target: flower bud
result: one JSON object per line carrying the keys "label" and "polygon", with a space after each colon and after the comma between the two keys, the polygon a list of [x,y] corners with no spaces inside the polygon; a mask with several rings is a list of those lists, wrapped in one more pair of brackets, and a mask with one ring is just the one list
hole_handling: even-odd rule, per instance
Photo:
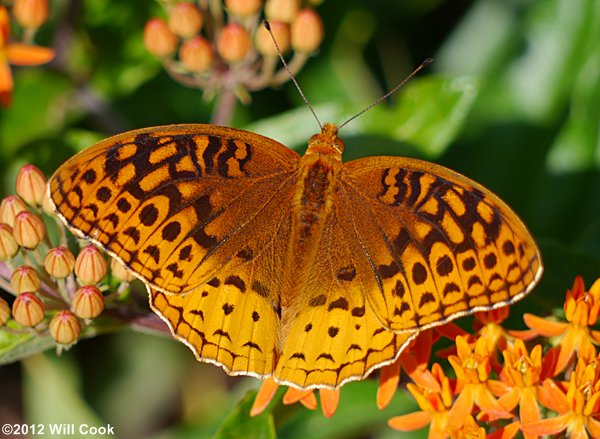
{"label": "flower bud", "polygon": [[8,304],[4,299],[0,297],[0,326],[4,326],[6,324],[10,317],[10,308]]}
{"label": "flower bud", "polygon": [[[256,32],[255,40],[257,49],[263,56],[276,56],[278,55],[276,47],[271,36],[268,31],[264,26],[260,26]],[[284,53],[290,48],[290,29],[288,24],[278,21],[269,22],[271,31],[282,53]]]}
{"label": "flower bud", "polygon": [[318,14],[313,9],[304,9],[298,13],[292,24],[291,31],[291,36],[292,46],[296,51],[306,53],[311,53],[317,50],[323,39],[323,24]]}
{"label": "flower bud", "polygon": [[13,290],[18,294],[26,292],[34,292],[39,290],[41,286],[41,282],[38,274],[33,267],[26,265],[21,265],[15,269],[10,279],[10,283]]}
{"label": "flower bud", "polygon": [[13,231],[13,234],[16,241],[20,246],[30,249],[36,248],[42,241],[45,235],[46,231],[43,221],[39,217],[28,211],[23,211],[16,215]]}
{"label": "flower bud", "polygon": [[65,247],[59,246],[49,250],[46,255],[44,262],[44,266],[48,274],[57,279],[63,279],[73,272],[75,265],[75,256]]}
{"label": "flower bud", "polygon": [[13,233],[13,229],[9,225],[4,223],[0,223],[0,260],[8,260],[12,258],[16,255],[19,250],[19,246],[14,237]]}
{"label": "flower bud", "polygon": [[250,38],[244,27],[236,23],[225,25],[222,30],[217,41],[217,49],[221,57],[228,62],[237,62],[243,60],[250,50],[251,47]]}
{"label": "flower bud", "polygon": [[126,269],[124,265],[114,258],[111,258],[110,268],[113,276],[117,279],[123,282],[130,282],[136,278],[131,272]]}
{"label": "flower bud", "polygon": [[23,293],[18,295],[13,303],[12,312],[13,317],[16,322],[24,326],[31,327],[35,326],[43,320],[45,315],[44,305],[36,295],[32,293]]}
{"label": "flower bud", "polygon": [[16,192],[26,203],[32,206],[40,206],[46,194],[46,186],[47,180],[44,174],[36,167],[33,165],[29,164],[23,166],[19,172],[16,179]]}
{"label": "flower bud", "polygon": [[104,297],[99,289],[93,285],[90,285],[79,288],[73,297],[72,310],[78,317],[86,319],[92,319],[101,314],[104,309]]}
{"label": "flower bud", "polygon": [[192,72],[201,72],[210,68],[213,62],[213,51],[210,43],[204,37],[197,36],[184,42],[180,48],[179,57],[186,69]]}
{"label": "flower bud", "polygon": [[15,0],[12,12],[18,23],[25,28],[31,28],[36,29],[42,25],[47,20],[49,13],[48,3],[47,0]]}
{"label": "flower bud", "polygon": [[228,13],[239,16],[243,17],[250,16],[254,14],[258,13],[262,5],[262,0],[225,0],[225,5],[227,9]]}
{"label": "flower bud", "polygon": [[177,45],[177,38],[162,19],[155,18],[148,21],[144,29],[143,39],[145,45],[149,52],[158,57],[167,57],[174,53]]}
{"label": "flower bud", "polygon": [[99,249],[93,245],[88,245],[81,250],[76,259],[75,264],[75,274],[82,285],[91,285],[100,282],[105,276],[107,272],[107,264],[103,255]]}
{"label": "flower bud", "polygon": [[182,2],[180,3],[176,3],[171,9],[169,13],[169,27],[175,34],[183,38],[189,38],[197,34],[200,30],[203,23],[203,19],[201,14],[194,4],[186,2]]}
{"label": "flower bud", "polygon": [[26,204],[16,195],[11,195],[4,198],[0,204],[0,222],[5,223],[13,227],[16,215],[21,212],[27,210]]}
{"label": "flower bud", "polygon": [[78,339],[81,327],[79,321],[76,316],[69,311],[65,310],[61,310],[56,314],[52,318],[49,325],[49,330],[52,337],[59,344],[68,345],[74,343]]}
{"label": "flower bud", "polygon": [[268,20],[281,21],[287,23],[291,23],[296,16],[300,7],[300,0],[267,0],[265,8],[265,14]]}

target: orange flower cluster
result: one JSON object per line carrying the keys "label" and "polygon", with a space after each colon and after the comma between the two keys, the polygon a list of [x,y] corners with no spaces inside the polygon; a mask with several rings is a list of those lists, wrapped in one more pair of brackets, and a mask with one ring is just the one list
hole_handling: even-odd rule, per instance
{"label": "orange flower cluster", "polygon": [[261,22],[263,17],[269,20],[270,28],[282,54],[294,50],[288,66],[294,74],[300,70],[310,55],[318,49],[323,38],[323,27],[320,18],[315,11],[309,8],[303,8],[301,0],[267,0],[263,6],[263,0],[225,0],[209,2],[165,2],[167,19],[153,18],[147,22],[144,32],[144,42],[147,49],[160,60],[167,72],[176,80],[186,86],[203,89],[209,93],[209,97],[216,92],[232,91],[242,102],[248,99],[247,92],[285,83],[290,79],[289,73],[282,69],[276,70],[279,64],[278,53],[273,40]]}
{"label": "orange flower cluster", "polygon": [[95,246],[82,243],[79,252],[74,253],[69,249],[66,230],[53,212],[46,194],[46,178],[41,171],[32,165],[24,165],[18,174],[16,184],[16,195],[9,195],[0,201],[0,287],[14,295],[8,301],[0,296],[0,325],[3,331],[11,333],[32,333],[40,336],[49,335],[53,338],[59,350],[69,347],[87,333],[94,334],[93,320],[104,311],[105,305],[116,301],[127,293],[129,282],[134,278],[119,264],[113,260],[110,269],[112,276],[120,283],[117,292],[106,295],[103,291],[108,290],[109,270],[105,257]]}
{"label": "orange flower cluster", "polygon": [[34,66],[47,63],[55,57],[52,49],[38,46],[32,44],[33,38],[38,29],[46,20],[48,16],[48,5],[47,0],[15,0],[12,9],[12,14],[23,30],[20,41],[11,41],[10,36],[11,25],[9,12],[6,7],[0,5],[0,105],[6,107],[10,106],[14,84],[10,65],[21,66]]}
{"label": "orange flower cluster", "polygon": [[[595,346],[600,343],[600,332],[590,329],[597,323],[600,312],[600,278],[586,291],[582,277],[577,277],[573,286],[567,293],[564,305],[565,322],[525,314],[524,321],[530,329],[526,331],[509,331],[500,325],[508,317],[508,307],[475,314],[475,334],[469,334],[453,323],[422,332],[408,349],[401,353],[396,363],[383,367],[380,372],[377,402],[380,409],[388,405],[397,388],[402,368],[412,380],[406,387],[422,410],[392,418],[388,422],[389,426],[399,431],[410,431],[429,427],[429,438],[514,438],[520,433],[527,439],[556,435],[573,438],[600,438],[600,356]],[[278,384],[268,379],[259,390],[252,412],[253,416],[264,410],[274,395]],[[438,351],[438,356],[447,358],[449,367],[436,362],[428,368],[432,346],[441,335],[454,340],[456,344],[449,350]],[[316,398],[312,391],[302,392],[290,388],[284,398],[284,403],[300,402],[310,409],[316,408]],[[340,391],[320,390],[324,415],[330,418],[335,412]],[[533,343],[538,336],[551,337],[542,343]],[[446,375],[452,369],[454,377]]]}

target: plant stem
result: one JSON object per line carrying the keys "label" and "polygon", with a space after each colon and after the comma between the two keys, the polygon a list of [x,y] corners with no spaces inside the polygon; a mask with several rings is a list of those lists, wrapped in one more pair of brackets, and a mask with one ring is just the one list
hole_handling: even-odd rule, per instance
{"label": "plant stem", "polygon": [[227,88],[220,91],[218,95],[217,99],[211,120],[211,123],[216,125],[227,126],[230,124],[235,108],[237,100],[233,90]]}

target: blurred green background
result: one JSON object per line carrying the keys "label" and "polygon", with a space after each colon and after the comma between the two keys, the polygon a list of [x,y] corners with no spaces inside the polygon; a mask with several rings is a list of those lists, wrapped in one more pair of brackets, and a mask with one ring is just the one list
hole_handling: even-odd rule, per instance
{"label": "blurred green background", "polygon": [[[316,7],[324,22],[326,40],[297,78],[322,121],[341,122],[389,90],[425,58],[433,56],[434,64],[393,97],[345,127],[340,134],[347,144],[346,159],[375,154],[408,155],[433,161],[452,168],[487,186],[511,205],[529,227],[542,249],[546,269],[541,285],[512,312],[511,328],[523,328],[519,315],[524,309],[548,312],[559,306],[576,273],[583,275],[588,286],[600,275],[600,3],[596,0],[348,0],[343,2],[326,0]],[[387,418],[416,409],[406,391],[399,391],[390,407],[380,412],[375,405],[376,381],[354,382],[342,388],[340,407],[331,420],[298,406],[284,407],[277,403],[272,411],[250,422],[245,417],[252,398],[245,393],[258,387],[258,380],[228,377],[217,367],[198,363],[186,347],[170,339],[130,332],[83,341],[59,358],[51,352],[0,368],[0,423],[67,423],[114,426],[117,438],[181,438],[250,436],[296,438],[387,438],[399,435],[384,425]],[[202,93],[176,84],[142,45],[143,26],[150,17],[164,13],[155,1],[52,0],[52,17],[37,36],[37,43],[54,47],[59,56],[50,66],[14,70],[16,85],[12,107],[0,110],[0,161],[3,165],[1,195],[13,194],[15,174],[23,163],[33,163],[48,174],[77,151],[110,134],[146,126],[210,120],[213,103],[202,100]],[[319,129],[292,84],[254,94],[250,106],[238,107],[231,125],[259,132],[301,151],[309,136]],[[424,431],[402,437],[427,437]]]}

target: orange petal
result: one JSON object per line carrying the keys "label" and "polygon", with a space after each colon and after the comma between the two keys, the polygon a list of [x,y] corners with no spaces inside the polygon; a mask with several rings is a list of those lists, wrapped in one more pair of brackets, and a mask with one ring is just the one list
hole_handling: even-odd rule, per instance
{"label": "orange petal", "polygon": [[466,386],[463,390],[459,395],[449,412],[448,418],[448,422],[449,426],[453,426],[454,428],[458,428],[462,427],[465,419],[470,413],[473,407],[473,394],[471,386]]}
{"label": "orange petal", "polygon": [[431,420],[431,417],[429,413],[421,411],[416,412],[404,415],[394,417],[388,420],[388,425],[392,428],[401,431],[412,431],[417,430],[423,428],[429,424]]}
{"label": "orange petal", "polygon": [[10,105],[13,87],[13,83],[11,71],[9,65],[6,63],[0,63],[0,104],[5,107],[7,107]]}
{"label": "orange petal", "polygon": [[313,392],[313,390],[300,390],[295,388],[289,387],[284,396],[282,401],[285,405],[289,405],[295,403],[299,401],[307,395]]}
{"label": "orange petal", "polygon": [[320,396],[322,409],[323,413],[326,418],[329,418],[333,416],[337,408],[339,402],[340,392],[339,390],[319,389]]}
{"label": "orange petal", "polygon": [[10,64],[21,66],[31,66],[43,64],[48,62],[54,58],[54,51],[51,49],[43,47],[18,43],[10,43],[5,49],[6,56]]}
{"label": "orange petal", "polygon": [[447,338],[453,341],[455,340],[457,336],[468,336],[469,334],[464,330],[454,323],[450,322],[440,326],[435,327],[435,331]]}
{"label": "orange petal", "polygon": [[511,413],[505,410],[492,395],[491,391],[482,385],[478,385],[474,396],[475,402],[483,412],[492,416],[495,418],[510,418],[514,416]]}
{"label": "orange petal", "polygon": [[415,358],[416,362],[424,368],[426,368],[430,358],[431,354],[433,331],[432,329],[427,329],[419,334],[414,344],[411,349],[414,353]]}
{"label": "orange petal", "polygon": [[516,421],[503,427],[487,435],[487,439],[511,439],[515,437],[519,431],[520,427],[520,422]]}
{"label": "orange petal", "polygon": [[538,421],[540,418],[540,414],[536,396],[534,389],[528,388],[530,389],[523,389],[521,392],[520,404],[519,409],[519,418],[522,423],[532,423]]}
{"label": "orange petal", "polygon": [[401,367],[399,359],[393,363],[383,367],[380,370],[379,384],[377,392],[377,406],[380,410],[387,407],[395,393],[399,382]]}
{"label": "orange petal", "polygon": [[510,336],[526,341],[532,340],[538,336],[538,332],[537,331],[533,329],[528,329],[530,330],[507,330],[507,332]]}
{"label": "orange petal", "polygon": [[498,399],[498,403],[507,411],[512,411],[516,407],[519,402],[520,398],[520,393],[518,388],[512,388],[511,390],[503,395]]}
{"label": "orange petal", "polygon": [[473,351],[469,345],[468,341],[468,337],[464,336],[458,336],[455,340],[457,351],[457,355],[460,359],[462,361],[471,355]]}
{"label": "orange petal", "polygon": [[504,395],[509,392],[512,388],[508,385],[505,383],[501,381],[490,379],[487,382],[490,389],[494,395],[494,396],[499,397]]}
{"label": "orange petal", "polygon": [[555,417],[531,423],[523,424],[521,426],[521,430],[526,433],[540,435],[550,435],[557,434],[566,429],[569,424],[571,418],[571,414],[566,414]]}
{"label": "orange petal", "polygon": [[536,330],[539,334],[547,337],[560,335],[564,332],[568,325],[565,323],[552,321],[536,316],[532,314],[526,313],[523,317],[525,324],[530,328]]}
{"label": "orange petal", "polygon": [[541,387],[538,388],[538,401],[546,407],[558,413],[566,413],[569,409],[569,405],[565,394],[553,380],[546,379]]}
{"label": "orange petal", "polygon": [[554,371],[554,375],[555,375],[565,370],[570,360],[574,357],[576,345],[575,334],[573,331],[567,331],[565,335],[562,339],[560,343],[557,347],[558,351],[558,356],[555,367]]}
{"label": "orange petal", "polygon": [[305,396],[300,399],[300,403],[305,407],[310,410],[316,410],[318,403],[317,405],[317,400],[314,391],[309,391]]}
{"label": "orange petal", "polygon": [[273,398],[278,388],[278,385],[272,377],[264,380],[256,396],[252,407],[250,413],[251,416],[256,416],[263,412],[269,404]]}
{"label": "orange petal", "polygon": [[423,366],[417,363],[415,357],[409,354],[401,354],[400,361],[407,374],[418,384],[431,390],[437,392],[441,391],[440,385],[433,375]]}
{"label": "orange petal", "polygon": [[590,332],[591,337],[594,341],[596,344],[600,344],[600,332],[598,331],[592,330],[588,331]]}
{"label": "orange petal", "polygon": [[587,429],[593,438],[600,438],[600,421],[597,420],[590,416],[589,416],[585,418],[585,424]]}
{"label": "orange petal", "polygon": [[8,40],[9,36],[9,16],[6,7],[0,5],[0,47],[5,45]]}

